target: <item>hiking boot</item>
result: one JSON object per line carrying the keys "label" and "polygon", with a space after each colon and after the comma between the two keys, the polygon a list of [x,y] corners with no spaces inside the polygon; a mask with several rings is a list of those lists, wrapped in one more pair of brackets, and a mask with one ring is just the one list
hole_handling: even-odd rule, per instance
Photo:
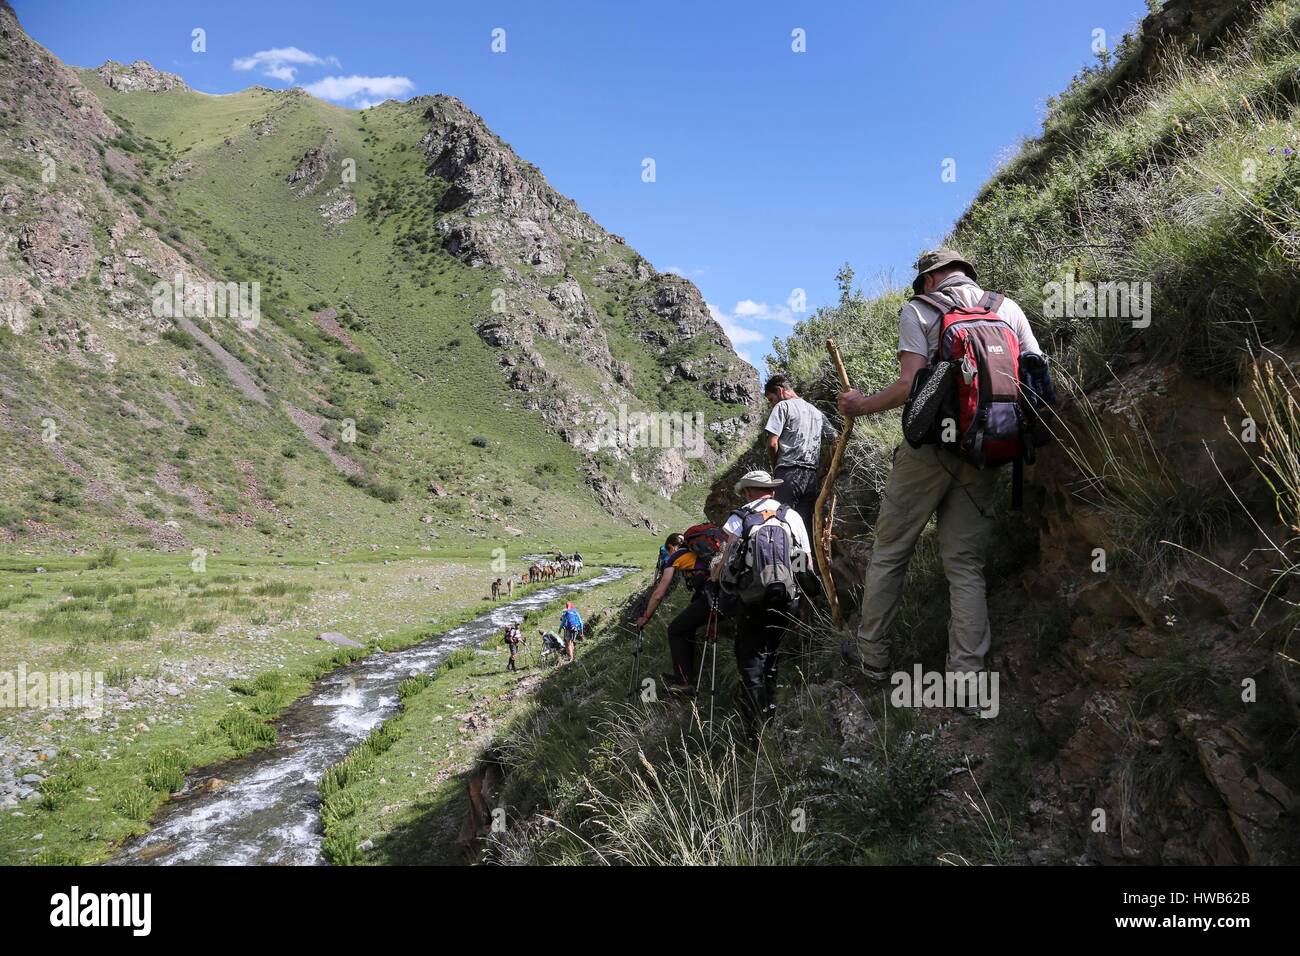
{"label": "hiking boot", "polygon": [[664,673],[661,676],[661,681],[666,692],[676,694],[693,694],[695,690],[695,685],[690,681],[686,680],[679,675]]}
{"label": "hiking boot", "polygon": [[857,641],[846,639],[841,642],[841,656],[845,663],[856,668],[870,681],[877,683],[888,682],[891,675],[889,669],[880,669],[869,667],[863,664]]}

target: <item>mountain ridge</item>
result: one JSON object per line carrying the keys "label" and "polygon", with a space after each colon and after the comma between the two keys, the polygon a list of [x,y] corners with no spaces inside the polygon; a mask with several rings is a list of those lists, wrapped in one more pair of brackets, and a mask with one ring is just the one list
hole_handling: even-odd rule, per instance
{"label": "mountain ridge", "polygon": [[[295,89],[206,95],[144,61],[71,69],[26,36],[9,7],[0,8],[5,133],[0,159],[15,178],[0,198],[3,347],[16,361],[0,386],[5,415],[33,427],[56,393],[88,387],[61,380],[100,371],[105,413],[122,397],[112,378],[143,376],[149,426],[128,439],[139,455],[171,455],[196,488],[224,505],[204,524],[177,499],[158,504],[160,482],[95,436],[125,428],[123,417],[86,429],[68,399],[54,418],[108,476],[104,512],[158,511],[167,535],[142,518],[134,524],[171,548],[259,525],[269,547],[286,533],[303,542],[328,527],[331,542],[390,533],[412,543],[436,534],[547,536],[596,509],[614,529],[678,523],[697,509],[709,471],[735,451],[758,417],[757,373],[739,359],[692,283],[660,272],[554,188],[459,99],[435,93],[352,112]],[[40,444],[17,441],[1,533],[10,541],[99,541],[118,523],[111,513],[84,514],[46,500],[29,474],[79,484]],[[151,291],[177,277],[210,289],[250,285],[260,291],[261,321],[250,330],[204,316],[159,317]],[[708,439],[698,447],[652,448],[627,435],[606,440],[618,415],[699,413]],[[278,511],[249,509],[237,458],[282,491]],[[335,516],[359,495],[384,505],[349,533]],[[309,491],[327,473],[352,484],[326,484],[327,509]],[[315,513],[308,527],[284,523],[294,507]],[[258,393],[268,397],[266,414],[242,406]],[[42,377],[50,386],[40,401],[29,382]]]}

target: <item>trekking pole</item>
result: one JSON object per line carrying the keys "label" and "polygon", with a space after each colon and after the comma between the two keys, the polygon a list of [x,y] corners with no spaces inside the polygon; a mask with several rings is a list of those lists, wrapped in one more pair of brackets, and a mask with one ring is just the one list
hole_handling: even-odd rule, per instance
{"label": "trekking pole", "polygon": [[628,697],[634,700],[639,686],[639,671],[640,657],[642,646],[642,628],[637,628],[635,632],[634,659],[631,688]]}
{"label": "trekking pole", "polygon": [[711,666],[709,718],[711,734],[714,712],[716,681],[717,637],[717,626],[715,617],[715,628],[712,643]]}
{"label": "trekking pole", "polygon": [[[843,454],[851,434],[854,420],[853,416],[846,416],[844,427],[836,443],[830,466],[817,498],[813,515],[814,522],[813,542],[816,559],[829,602],[834,623],[837,628],[842,627],[843,619],[831,571],[830,558],[830,527],[823,538],[823,509],[827,498],[836,481]],[[827,338],[826,345],[837,372],[842,391],[847,391],[851,388],[846,369],[833,339]]]}
{"label": "trekking pole", "polygon": [[711,735],[713,717],[716,681],[716,657],[718,622],[718,603],[716,595],[710,597],[710,608],[705,637],[706,645],[700,661],[700,667],[697,676],[696,690],[697,696],[701,685],[704,666],[704,657],[711,653],[711,669],[710,692],[709,723]]}

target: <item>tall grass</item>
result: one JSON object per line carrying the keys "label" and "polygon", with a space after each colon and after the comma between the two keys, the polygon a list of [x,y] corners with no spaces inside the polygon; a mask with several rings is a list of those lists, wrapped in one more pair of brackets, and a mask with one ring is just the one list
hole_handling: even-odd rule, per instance
{"label": "tall grass", "polygon": [[515,835],[498,837],[495,848],[501,862],[551,862],[643,865],[792,865],[811,861],[811,843],[798,818],[791,782],[762,746],[756,750],[747,743],[738,718],[727,716],[708,727],[694,708],[689,725],[677,739],[648,753],[644,717],[636,707],[619,708],[598,727],[602,742],[594,751],[590,772],[580,779],[578,799],[569,815],[572,824],[553,818],[530,840]]}
{"label": "tall grass", "polygon": [[[1052,416],[1050,426],[1055,439],[1079,476],[1072,492],[1104,513],[1118,557],[1130,557],[1129,565],[1151,579],[1167,572],[1171,559],[1170,542],[1186,548],[1209,548],[1234,522],[1236,516],[1231,495],[1221,486],[1190,481],[1172,467],[1141,417],[1107,424],[1088,393],[1068,373],[1058,377],[1058,389],[1070,399],[1071,417]],[[1116,388],[1125,388],[1116,378]]]}

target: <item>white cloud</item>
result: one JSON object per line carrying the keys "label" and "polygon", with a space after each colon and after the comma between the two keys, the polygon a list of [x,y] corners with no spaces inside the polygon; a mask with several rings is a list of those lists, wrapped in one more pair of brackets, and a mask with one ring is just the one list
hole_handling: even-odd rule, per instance
{"label": "white cloud", "polygon": [[402,76],[352,76],[330,76],[305,86],[306,92],[324,99],[347,104],[359,108],[365,108],[389,98],[398,97],[414,91],[414,84],[409,78]]}
{"label": "white cloud", "polygon": [[304,66],[340,65],[336,57],[322,57],[295,47],[285,47],[259,51],[249,56],[237,58],[232,62],[232,67],[239,71],[250,71],[258,68],[266,76],[288,83],[294,82],[298,68]]}
{"label": "white cloud", "polygon": [[766,342],[767,338],[763,333],[735,322],[735,317],[727,315],[711,303],[705,302],[712,317],[717,321],[729,338],[734,349],[739,357],[752,366],[758,367],[749,351],[741,346]]}
{"label": "white cloud", "polygon": [[749,299],[737,301],[733,313],[736,317],[751,320],[779,322],[788,325],[794,325],[798,320],[789,303],[774,306]]}
{"label": "white cloud", "polygon": [[689,278],[703,276],[707,270],[698,268],[694,269],[687,269],[682,267],[669,265],[664,271],[684,278]]}

